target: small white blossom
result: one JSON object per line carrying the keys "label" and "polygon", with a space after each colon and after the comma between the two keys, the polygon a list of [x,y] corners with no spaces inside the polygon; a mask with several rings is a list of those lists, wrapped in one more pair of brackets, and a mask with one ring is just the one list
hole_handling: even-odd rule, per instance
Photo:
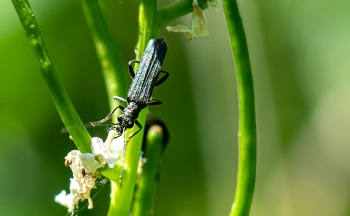
{"label": "small white blossom", "polygon": [[72,171],[73,175],[70,182],[70,193],[68,194],[64,190],[59,194],[55,197],[55,201],[68,208],[68,212],[73,212],[78,206],[78,201],[87,199],[89,204],[87,208],[92,209],[94,205],[90,196],[91,189],[95,188],[95,180],[101,176],[97,171],[97,169],[103,167],[107,163],[110,168],[114,167],[119,157],[109,151],[109,149],[116,134],[116,131],[110,131],[107,138],[105,144],[101,139],[97,137],[92,138],[92,142],[91,146],[92,150],[92,153],[87,153],[81,154],[81,152],[77,150],[74,150],[68,153],[68,154],[65,158],[65,165],[70,167]]}
{"label": "small white blossom", "polygon": [[85,169],[86,170],[91,173],[95,173],[97,169],[102,167],[105,165],[95,160],[95,155],[91,153],[83,153],[85,154],[80,154],[79,157],[81,161],[82,165]]}
{"label": "small white blossom", "polygon": [[109,167],[109,168],[113,168],[118,160],[120,158],[119,157],[112,153],[111,153],[109,149],[113,140],[115,137],[116,133],[114,130],[110,130],[107,138],[104,144],[101,138],[95,137],[92,138],[92,144],[91,146],[93,154],[99,157],[99,160],[103,163],[107,163]]}
{"label": "small white blossom", "polygon": [[[70,193],[68,194],[64,191],[55,197],[55,201],[68,208],[68,212],[73,212],[75,208],[78,208],[78,201],[87,199],[89,203],[88,209],[93,208],[92,198],[91,200],[90,193],[91,189],[95,188],[95,181],[99,176],[99,174],[92,172],[87,172],[88,169],[84,167],[81,158],[81,154],[79,150],[74,150],[69,152],[65,159],[66,159],[65,164],[70,166],[73,173],[73,178],[71,178],[70,187]],[[97,169],[93,168],[90,168],[97,163],[90,160],[86,160],[85,163],[89,169]]]}
{"label": "small white blossom", "polygon": [[198,0],[194,0],[192,6],[193,4],[193,10],[191,24],[191,30],[187,27],[182,25],[172,26],[167,26],[166,29],[170,32],[183,32],[188,33],[187,40],[191,40],[194,38],[200,38],[208,36],[209,34],[207,30],[207,23],[206,18],[203,11],[199,8],[197,1]]}

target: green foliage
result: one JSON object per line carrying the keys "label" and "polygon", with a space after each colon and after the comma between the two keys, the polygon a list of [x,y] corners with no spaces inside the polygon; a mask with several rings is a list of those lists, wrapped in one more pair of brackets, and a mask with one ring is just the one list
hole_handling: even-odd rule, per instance
{"label": "green foliage", "polygon": [[[254,191],[256,154],[256,139],[254,95],[248,52],[242,22],[239,15],[237,4],[223,2],[231,37],[232,50],[236,58],[240,107],[240,126],[239,130],[240,148],[240,161],[238,175],[238,186],[232,215],[248,215]],[[26,33],[28,40],[40,69],[64,124],[72,136],[77,148],[83,152],[90,152],[90,136],[84,127],[79,128],[71,127],[82,123],[67,95],[48,52],[33,12],[26,0],[12,0]],[[82,0],[85,15],[92,34],[96,50],[104,76],[108,96],[111,108],[117,104],[112,100],[112,95],[125,95],[127,88],[125,76],[125,70],[121,66],[123,61],[119,55],[119,47],[114,40],[103,9],[98,1],[88,1]],[[121,167],[117,166],[112,169],[101,169],[102,174],[110,179],[112,186],[111,201],[108,215],[128,215],[132,205],[137,175],[137,170],[142,140],[142,136],[137,136],[128,143],[125,160],[127,169],[124,171],[122,188],[118,186]],[[138,41],[136,47],[141,56],[147,43],[150,39],[158,36],[159,27],[193,10],[192,2],[185,0],[174,4],[164,9],[158,10],[156,1],[142,0],[139,4],[139,24]],[[134,200],[135,211],[139,216],[150,212],[151,203],[147,202],[154,191],[155,182],[143,185],[141,180],[139,184],[144,188],[148,185],[151,192],[137,195],[138,199]],[[143,110],[138,119],[141,123],[145,122],[147,110]],[[148,169],[146,165],[144,171],[154,177],[155,167]],[[198,3],[201,8],[206,8],[207,4],[204,0]],[[238,31],[231,31],[237,27]]]}

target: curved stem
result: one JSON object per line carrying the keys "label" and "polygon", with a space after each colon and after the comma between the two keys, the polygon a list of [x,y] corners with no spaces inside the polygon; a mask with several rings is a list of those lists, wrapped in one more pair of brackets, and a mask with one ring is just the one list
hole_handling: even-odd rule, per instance
{"label": "curved stem", "polygon": [[82,153],[91,152],[91,138],[85,127],[75,127],[78,125],[83,125],[83,124],[75,110],[68,96],[57,72],[47,48],[34,14],[29,4],[28,0],[11,0],[16,10],[25,32],[27,39],[32,50],[44,80],[49,89],[55,105],[64,124],[74,141],[77,147]]}
{"label": "curved stem", "polygon": [[[192,5],[194,1],[192,0],[181,0],[177,2],[176,2],[169,6],[159,10],[158,13],[158,19],[159,27],[160,27],[187,14],[192,12],[193,11],[193,7]],[[197,0],[199,7],[203,10],[208,8],[207,1],[205,0]]]}
{"label": "curved stem", "polygon": [[176,2],[173,4],[158,11],[159,23],[159,27],[160,27],[168,23],[193,11],[193,7],[192,6],[193,0],[183,0]]}
{"label": "curved stem", "polygon": [[254,91],[253,80],[250,63],[247,43],[243,26],[242,20],[239,13],[237,2],[233,0],[223,0],[223,5],[228,28],[230,36],[231,45],[236,65],[237,78],[238,82],[239,110],[239,163],[237,185],[235,199],[230,216],[242,216],[249,215],[250,208],[252,201],[255,187],[256,167],[256,125],[255,112]]}
{"label": "curved stem", "polygon": [[158,180],[159,171],[160,165],[164,150],[163,145],[164,138],[164,134],[163,128],[159,125],[153,125],[148,130],[145,142],[145,151],[143,157],[145,161],[142,167],[142,173],[137,182],[137,190],[135,194],[132,213],[135,216],[152,215],[152,211],[154,194]]}

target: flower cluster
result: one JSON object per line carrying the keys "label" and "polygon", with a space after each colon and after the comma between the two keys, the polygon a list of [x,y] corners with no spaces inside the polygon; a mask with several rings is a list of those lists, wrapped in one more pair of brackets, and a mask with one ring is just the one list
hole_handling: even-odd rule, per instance
{"label": "flower cluster", "polygon": [[113,168],[121,156],[120,150],[117,154],[114,154],[109,150],[116,135],[115,131],[111,129],[105,142],[103,142],[99,137],[93,137],[91,146],[92,150],[92,153],[82,153],[78,150],[74,150],[68,153],[68,154],[65,158],[65,165],[70,167],[73,173],[73,178],[70,179],[70,193],[68,194],[64,190],[59,194],[55,197],[55,201],[68,208],[68,212],[73,212],[78,206],[78,201],[87,199],[89,204],[87,208],[92,209],[93,207],[93,203],[90,194],[91,189],[95,188],[95,180],[101,176],[97,170],[97,169],[103,167],[107,164],[109,168]]}

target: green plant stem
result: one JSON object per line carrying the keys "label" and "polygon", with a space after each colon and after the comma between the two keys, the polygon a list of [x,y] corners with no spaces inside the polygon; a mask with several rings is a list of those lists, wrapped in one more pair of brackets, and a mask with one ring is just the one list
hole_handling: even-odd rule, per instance
{"label": "green plant stem", "polygon": [[160,27],[174,20],[187,14],[192,12],[193,10],[192,3],[193,5],[193,0],[183,0],[176,2],[169,6],[159,10],[158,14],[159,20],[159,27]]}
{"label": "green plant stem", "polygon": [[[176,2],[169,6],[161,9],[158,12],[158,24],[159,28],[164,25],[187,14],[192,12],[193,10],[193,0],[183,0]],[[197,0],[199,7],[203,10],[207,8],[208,8],[207,1],[203,0]]]}
{"label": "green plant stem", "polygon": [[[81,0],[88,24],[90,28],[95,44],[96,49],[104,75],[108,96],[110,103],[110,108],[112,109],[118,105],[116,101],[112,99],[114,95],[121,96],[126,96],[127,90],[126,73],[123,68],[126,63],[122,61],[120,53],[111,34],[106,20],[103,11],[102,7],[98,0]],[[135,166],[134,164],[130,164],[129,149],[133,147],[136,141],[141,142],[140,137],[134,137],[128,144],[125,161],[125,169],[123,172],[122,187],[120,187],[120,178],[121,166],[117,165],[112,169],[107,168],[101,171],[102,174],[111,180],[111,200],[108,215],[128,215],[130,211],[134,187],[135,187],[134,178],[136,179],[136,173],[132,175]],[[118,115],[112,115],[112,122],[118,122],[117,119]],[[138,150],[138,156],[132,155],[135,157],[134,160],[138,161],[140,152]]]}
{"label": "green plant stem", "polygon": [[[161,25],[165,24],[165,22],[161,22],[161,18],[168,21],[172,20],[168,18],[162,14],[162,18],[160,14],[157,9],[157,1],[153,0],[139,0],[139,30],[138,41],[136,47],[138,51],[140,56],[142,56],[149,39],[157,37],[159,29]],[[126,163],[130,169],[127,173],[128,177],[130,177],[128,184],[130,184],[130,188],[126,188],[125,191],[125,195],[131,195],[126,193],[133,192],[134,187],[136,182],[138,161],[139,160],[142,141],[142,136],[138,135],[133,138],[128,146],[126,154]],[[138,120],[141,124],[141,125],[145,125],[147,110],[148,109],[144,109],[139,115]],[[124,185],[122,190],[115,190],[114,194],[113,196],[121,198],[124,189]],[[110,207],[109,215],[126,215],[113,210]],[[179,9],[181,7],[173,7],[171,14],[182,13]],[[111,203],[117,203],[117,198],[113,198]],[[144,129],[140,130],[140,134],[144,134]],[[192,11],[192,6],[190,11],[188,12]],[[114,186],[114,189],[118,188]],[[167,11],[170,13],[170,10]],[[175,16],[171,17],[174,18]],[[137,67],[134,68],[137,69]]]}
{"label": "green plant stem", "polygon": [[146,139],[146,148],[144,154],[145,161],[142,167],[142,173],[137,182],[137,190],[135,193],[133,208],[132,212],[133,216],[137,216],[152,215],[152,210],[154,194],[156,186],[158,182],[159,169],[163,153],[163,128],[158,125],[153,125],[148,131]]}
{"label": "green plant stem", "polygon": [[[122,59],[119,49],[112,35],[104,14],[103,8],[102,7],[98,0],[81,0],[87,22],[91,31],[95,45],[96,50],[104,76],[110,108],[111,110],[118,105],[117,101],[112,99],[114,95],[125,96],[127,92],[126,71],[124,70],[126,63]],[[117,115],[112,116],[114,122],[117,122]]]}
{"label": "green plant stem", "polygon": [[[142,141],[143,137],[144,129],[142,129],[139,134],[135,136],[129,141],[128,146],[126,150],[125,163],[125,168],[123,178],[123,185],[121,189],[116,182],[112,182],[111,202],[108,214],[109,216],[116,215],[121,216],[128,215],[131,209],[132,200],[137,176],[138,160],[139,162]],[[157,36],[158,32],[157,3],[157,1],[151,0],[141,0],[139,3],[139,32],[138,41],[136,46],[140,56],[142,56],[146,46],[149,40]],[[145,109],[139,114],[138,121],[144,126],[145,124],[147,109]],[[137,65],[135,65],[135,70],[137,69]],[[126,132],[130,133],[130,130]]]}
{"label": "green plant stem", "polygon": [[[142,129],[139,134],[130,139],[126,150],[125,161],[125,171],[124,169],[122,188],[120,188],[118,183],[112,182],[111,202],[108,214],[110,216],[126,216],[130,213],[137,175],[138,162],[140,157],[141,146],[143,137],[144,129]],[[139,34],[137,46],[136,46],[140,56],[142,56],[145,48],[147,44],[150,39],[157,36],[158,30],[157,7],[157,1],[151,0],[141,0],[139,3]],[[142,125],[146,125],[145,124],[147,109],[145,109],[139,114],[138,120]],[[133,130],[128,130],[127,133],[128,135]],[[137,68],[135,66],[135,71]]]}
{"label": "green plant stem", "polygon": [[[136,181],[138,162],[140,156],[143,128],[137,136],[133,137],[128,143],[128,148],[126,149],[125,164],[125,169],[123,173],[122,188],[120,188],[119,181],[120,166],[117,166],[113,169],[105,169],[101,173],[112,180],[111,202],[108,215],[128,215],[131,209],[132,199]],[[113,67],[118,72],[123,70],[118,68],[118,65],[124,65],[118,57],[113,57],[115,49],[111,49],[114,45],[104,18],[100,4],[95,0],[92,1],[82,0],[83,7],[96,45],[97,52],[101,62],[102,67],[104,71],[108,93],[110,98],[113,94],[118,93],[113,87],[114,83],[117,83],[118,87],[121,86],[120,80],[124,83],[125,79],[119,73],[114,77],[113,69],[105,67],[105,62],[111,62],[115,59],[119,59]],[[151,0],[141,0],[139,3],[139,34],[138,41],[136,46],[140,56],[142,56],[145,48],[149,40],[157,36],[160,25],[160,17],[157,8],[157,1]],[[185,14],[192,11],[192,2],[188,0],[183,0],[182,8],[177,5],[164,11],[177,16],[180,14]],[[143,125],[145,124],[147,109],[145,109],[139,114],[138,121]],[[162,17],[166,20],[174,19],[174,16],[165,16],[163,13]],[[183,10],[183,6],[188,7],[185,13]],[[111,108],[116,107],[112,103]],[[130,129],[126,134],[130,134]],[[119,95],[123,95],[127,94],[120,93]],[[135,65],[135,71],[138,65]],[[122,87],[120,89],[127,89]],[[185,5],[187,1],[187,6]]]}
{"label": "green plant stem", "polygon": [[254,192],[256,172],[256,125],[255,112],[254,91],[253,80],[248,52],[248,48],[242,21],[238,8],[237,1],[231,0],[223,0],[223,6],[229,32],[232,49],[235,61],[238,84],[239,108],[239,163],[237,185],[235,199],[230,216],[245,216],[249,214]]}
{"label": "green plant stem", "polygon": [[[143,129],[135,136],[129,141],[128,146],[126,150],[125,163],[125,168],[123,178],[123,185],[121,189],[118,183],[112,182],[111,202],[108,214],[110,216],[128,216],[131,209],[133,195],[136,182],[138,163],[140,156],[141,147],[143,135]],[[139,32],[140,32],[137,46],[136,46],[140,56],[142,56],[148,40],[157,35],[158,29],[154,29],[157,27],[156,22],[157,24],[156,13],[157,9],[156,5],[157,1],[147,0],[141,0],[139,4]],[[138,121],[143,125],[144,125],[146,118],[147,109],[145,109],[139,114]],[[147,22],[144,20],[147,19]]]}
{"label": "green plant stem", "polygon": [[82,153],[91,152],[91,138],[85,127],[73,127],[77,125],[83,125],[70,100],[60,79],[47,48],[44,40],[33,12],[29,4],[28,0],[11,0],[16,10],[23,27],[30,46],[33,52],[42,76],[49,89],[55,105],[64,124],[74,141],[77,147]]}
{"label": "green plant stem", "polygon": [[157,6],[157,1],[153,0],[140,0],[139,5],[139,15],[138,19],[139,27],[139,32],[137,45],[137,49],[139,52],[140,56],[142,56],[146,46],[148,42],[151,38],[157,37],[159,28],[158,24],[159,20]]}

